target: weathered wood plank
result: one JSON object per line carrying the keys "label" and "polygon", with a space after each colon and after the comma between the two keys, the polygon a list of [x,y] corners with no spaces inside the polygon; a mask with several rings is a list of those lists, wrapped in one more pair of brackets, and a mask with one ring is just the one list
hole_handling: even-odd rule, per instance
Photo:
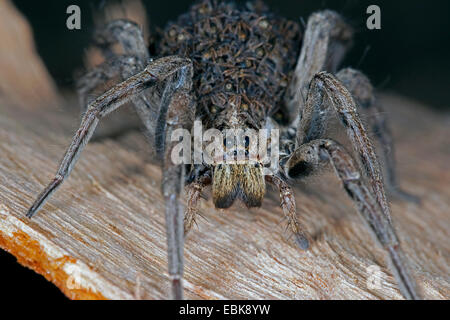
{"label": "weathered wood plank", "polygon": [[[0,102],[0,247],[14,254],[22,264],[33,269],[54,283],[70,298],[116,298],[123,299],[144,298],[155,299],[168,297],[163,205],[160,189],[160,169],[149,162],[145,139],[138,131],[132,131],[117,139],[104,139],[88,145],[72,175],[37,216],[30,221],[23,216],[39,191],[50,181],[79,121],[77,114],[62,111],[33,113],[8,108],[4,102]],[[301,252],[287,239],[276,191],[269,192],[261,209],[248,210],[238,205],[224,211],[215,209],[211,200],[201,202],[200,210],[203,217],[186,240],[185,294],[187,298],[232,299],[401,299],[400,294],[393,278],[385,265],[383,253],[374,242],[335,178],[330,172],[301,182],[296,190],[298,213],[314,239],[310,252]],[[450,174],[449,117],[435,114],[406,99],[395,96],[384,96],[382,101],[392,117],[396,139],[400,176],[405,189],[422,197],[422,206],[393,200],[392,213],[401,241],[426,298],[446,299],[450,297],[449,261],[450,253]],[[382,288],[372,289],[367,288],[368,268],[373,265],[381,267]]]}

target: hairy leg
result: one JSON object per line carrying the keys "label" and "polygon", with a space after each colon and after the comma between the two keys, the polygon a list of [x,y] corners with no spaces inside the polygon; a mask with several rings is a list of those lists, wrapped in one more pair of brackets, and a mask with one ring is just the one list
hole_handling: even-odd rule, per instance
{"label": "hairy leg", "polygon": [[163,163],[162,192],[165,199],[165,210],[166,230],[168,250],[168,270],[172,285],[172,298],[178,300],[183,299],[183,288],[182,279],[183,275],[184,233],[183,222],[184,210],[181,201],[183,194],[185,182],[185,167],[183,164],[179,165],[174,164],[171,157],[174,149],[179,142],[177,141],[172,141],[172,133],[178,129],[183,129],[190,130],[194,121],[195,113],[195,109],[194,100],[192,96],[192,81],[193,73],[192,62],[187,59],[182,59],[186,64],[179,65],[177,72],[173,74],[166,86],[162,95],[159,115],[156,124],[156,136],[155,145],[157,152],[163,154]]}
{"label": "hairy leg", "polygon": [[303,109],[305,100],[310,82],[315,74],[321,71],[336,72],[341,62],[351,45],[353,34],[353,30],[345,22],[341,16],[335,12],[328,10],[312,14],[308,20],[303,40],[301,52],[298,60],[294,75],[290,83],[285,97],[285,101],[290,119],[293,121],[300,115],[299,110]]}
{"label": "hairy leg", "polygon": [[[125,80],[137,73],[145,67],[140,59],[135,56],[116,56],[93,69],[77,80],[77,89],[81,106],[87,106],[90,102],[89,97],[92,93],[99,85],[116,78]],[[150,137],[150,144],[153,150],[155,141],[154,142],[156,123],[160,109],[160,102],[164,84],[160,83],[138,95],[131,98],[134,107],[138,115],[145,127],[147,136]]]}
{"label": "hairy leg", "polygon": [[288,226],[295,238],[296,243],[302,250],[306,250],[310,247],[309,241],[309,237],[305,227],[298,220],[296,213],[296,205],[293,191],[290,187],[284,180],[279,177],[275,176],[266,176],[265,180],[275,185],[278,189],[280,194],[281,206],[287,220]]}
{"label": "hairy leg", "polygon": [[186,236],[194,224],[196,224],[196,217],[198,213],[197,205],[199,200],[200,200],[203,189],[211,183],[211,177],[209,172],[208,172],[189,184],[186,188],[186,194],[188,203],[184,217],[184,235]]}
{"label": "hairy leg", "polygon": [[80,105],[83,109],[84,112],[91,102],[89,97],[96,88],[114,79],[124,80],[144,69],[146,64],[137,57],[135,56],[116,56],[111,59],[106,61],[100,65],[91,70],[90,70],[81,77],[76,80],[76,84],[77,92],[79,97]]}
{"label": "hairy leg", "polygon": [[135,23],[131,21],[122,19],[112,21],[102,28],[99,28],[94,34],[94,44],[102,50],[106,59],[114,58],[115,54],[113,51],[113,47],[116,43],[120,45],[124,55],[132,55],[137,57],[142,61],[146,62],[150,59],[141,28]]}
{"label": "hairy leg", "polygon": [[[118,77],[124,80],[143,69],[147,63],[151,60],[148,53],[142,31],[138,25],[133,22],[126,20],[116,20],[109,23],[104,27],[97,30],[94,35],[94,44],[101,49],[106,60],[103,64],[95,68],[82,77],[77,82],[77,87],[81,105],[83,109],[87,106],[89,94],[98,86],[113,78]],[[160,111],[161,101],[161,96],[165,86],[157,84],[139,95],[131,98],[136,111],[146,129],[146,134],[149,138],[151,146],[154,147],[156,131],[155,133],[157,117]],[[123,55],[118,56],[113,49],[115,43],[121,47]]]}
{"label": "hairy leg", "polygon": [[[82,108],[85,109],[90,101],[87,100],[88,96],[97,86],[118,76],[124,80],[140,71],[146,66],[150,59],[143,35],[143,32],[137,24],[131,21],[120,19],[109,22],[104,26],[96,30],[93,36],[93,44],[100,49],[103,54],[105,59],[104,63],[77,80],[77,87]],[[117,43],[121,49],[121,53],[114,52],[114,47]]]}
{"label": "hairy leg", "polygon": [[192,76],[192,62],[188,59],[171,56],[159,59],[151,63],[141,72],[118,84],[90,104],[87,111],[84,115],[81,124],[68,149],[53,180],[38,197],[26,214],[30,219],[44,204],[50,196],[63,182],[69,175],[81,153],[91,137],[100,119],[116,109],[135,96],[140,94],[144,90],[162,81],[167,82],[161,102],[161,113],[158,118],[160,134],[163,138],[161,146],[164,154],[162,190],[166,203],[166,221],[169,263],[169,274],[172,280],[173,298],[182,299],[182,286],[181,281],[183,270],[183,210],[179,199],[184,186],[184,165],[174,165],[170,157],[175,143],[170,140],[172,131],[178,128],[185,128],[193,124],[194,112],[193,100],[191,96]]}
{"label": "hairy leg", "polygon": [[81,124],[72,141],[61,163],[54,180],[40,196],[28,212],[26,216],[30,217],[42,206],[52,192],[68,177],[80,154],[92,135],[100,119],[119,107],[136,95],[160,81],[168,80],[176,73],[185,68],[190,68],[190,60],[171,56],[172,57],[161,58],[150,64],[141,72],[118,84],[96,99],[90,104],[87,111],[82,118]]}
{"label": "hairy leg", "polygon": [[415,202],[419,202],[418,198],[401,190],[398,186],[396,171],[395,151],[392,136],[385,113],[380,105],[376,100],[374,89],[369,80],[365,75],[358,71],[350,68],[346,68],[338,72],[336,76],[350,92],[354,98],[358,106],[369,114],[368,123],[374,136],[378,141],[386,169],[386,186],[395,196],[399,196],[403,199]]}
{"label": "hairy leg", "polygon": [[[170,139],[172,131],[179,128],[188,129],[193,122],[195,109],[191,97],[192,75],[192,66],[190,61],[188,65],[180,65],[176,73],[172,75],[167,85],[161,82],[131,99],[138,114],[146,128],[146,134],[149,139],[150,144],[156,156],[162,160],[163,172],[162,190],[165,200],[166,230],[168,246],[168,260],[169,274],[172,284],[172,298],[177,299],[183,299],[183,293],[182,277],[183,271],[183,209],[180,201],[181,193],[184,188],[184,166],[174,165],[170,157],[174,143]],[[107,24],[104,28],[97,30],[94,36],[95,45],[99,47],[107,60],[115,61],[120,59],[117,70],[121,78],[125,79],[131,76],[144,64],[151,60],[146,47],[142,32],[138,25],[127,20],[116,20]],[[113,49],[114,44],[119,44],[127,58],[118,58]],[[134,60],[129,60],[131,55]]]}
{"label": "hairy leg", "polygon": [[340,144],[328,139],[321,139],[311,141],[298,147],[288,159],[283,169],[286,176],[294,178],[297,173],[299,168],[306,168],[310,171],[319,169],[322,164],[327,163],[331,163],[344,188],[355,204],[360,215],[366,223],[381,246],[387,251],[390,264],[393,270],[401,291],[405,298],[410,299],[420,299],[420,295],[414,279],[410,273],[407,262],[401,249],[398,238],[389,218],[383,212],[370,187],[367,186],[357,165],[348,152]]}
{"label": "hairy leg", "polygon": [[390,213],[390,209],[385,195],[384,186],[377,158],[372,143],[366,130],[361,121],[356,107],[356,103],[350,93],[344,85],[332,75],[326,72],[321,72],[315,75],[311,83],[307,98],[305,107],[302,111],[301,119],[298,124],[296,144],[297,147],[312,140],[324,137],[325,126],[327,122],[326,117],[331,113],[327,108],[331,108],[341,121],[342,125],[347,129],[347,133],[354,149],[360,160],[364,168],[364,172],[370,180],[372,188],[376,195],[377,200],[387,218],[391,220]]}

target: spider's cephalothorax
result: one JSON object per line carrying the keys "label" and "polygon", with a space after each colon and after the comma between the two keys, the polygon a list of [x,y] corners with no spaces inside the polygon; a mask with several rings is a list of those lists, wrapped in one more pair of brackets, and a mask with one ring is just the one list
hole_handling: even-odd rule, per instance
{"label": "spider's cephalothorax", "polygon": [[[182,298],[183,251],[184,237],[195,222],[198,202],[205,187],[212,185],[214,204],[220,208],[228,208],[238,198],[250,207],[260,206],[268,183],[277,187],[288,226],[300,248],[305,250],[310,246],[306,231],[297,217],[294,196],[290,185],[307,174],[324,168],[324,164],[331,164],[345,191],[354,202],[360,214],[386,253],[405,298],[419,298],[418,288],[409,271],[393,226],[377,157],[366,129],[360,119],[359,110],[373,113],[368,122],[376,132],[387,168],[387,185],[394,194],[413,199],[396,187],[392,140],[369,81],[363,74],[350,68],[338,71],[339,65],[351,44],[352,30],[338,14],[327,10],[315,13],[309,18],[302,38],[297,24],[271,14],[259,1],[239,8],[232,4],[205,0],[195,5],[175,23],[170,23],[160,35],[155,57],[151,58],[139,26],[127,20],[114,20],[95,33],[95,43],[107,59],[104,63],[85,75],[77,83],[82,105],[86,110],[79,128],[59,167],[57,174],[28,211],[27,216],[32,217],[71,172],[81,152],[91,137],[100,119],[130,100],[144,124],[151,148],[162,161],[162,190],[166,204],[165,210],[168,247],[168,261],[174,298]],[[205,128],[216,128],[219,132],[231,129],[259,129],[276,127],[280,129],[280,157],[270,174],[265,174],[260,159],[251,155],[243,161],[225,162],[220,158],[211,165],[194,164],[186,175],[186,165],[173,161],[171,156],[178,142],[172,139],[172,133],[179,128],[191,130],[196,119],[201,120]],[[347,133],[358,160],[340,144],[326,136],[326,128],[330,114],[337,116]],[[95,87],[118,76],[123,80],[95,100],[87,99]],[[186,190],[187,207],[184,213],[180,198]],[[117,43],[122,49],[121,56],[112,50]]]}
{"label": "spider's cephalothorax", "polygon": [[[298,24],[275,15],[262,6],[256,7],[250,4],[246,6],[237,6],[232,3],[202,2],[191,7],[190,11],[178,18],[177,23],[169,23],[162,34],[157,53],[161,56],[174,55],[190,57],[193,63],[193,88],[197,102],[197,116],[207,128],[212,127],[220,130],[231,129],[261,129],[269,116],[273,116],[281,108],[285,92],[295,65],[300,45],[300,33]],[[228,208],[235,198],[239,198],[249,207],[260,206],[265,193],[265,183],[260,163],[215,165],[213,169],[213,201],[218,208]]]}

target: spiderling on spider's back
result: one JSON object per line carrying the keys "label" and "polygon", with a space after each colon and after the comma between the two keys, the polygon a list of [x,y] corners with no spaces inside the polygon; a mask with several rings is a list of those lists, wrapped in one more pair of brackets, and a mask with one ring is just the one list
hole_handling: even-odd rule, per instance
{"label": "spiderling on spider's back", "polygon": [[161,39],[157,47],[158,56],[176,55],[190,57],[193,63],[194,71],[193,85],[197,99],[197,115],[203,117],[204,125],[221,129],[227,126],[228,117],[220,114],[227,108],[227,115],[236,110],[230,110],[231,104],[240,112],[251,115],[244,125],[259,129],[266,118],[273,115],[282,108],[282,100],[294,68],[300,47],[301,36],[300,29],[297,23],[272,14],[267,8],[248,5],[244,8],[231,3],[220,3],[215,5],[208,2],[202,2],[191,7],[190,11],[180,16],[175,23],[169,23],[161,34]]}

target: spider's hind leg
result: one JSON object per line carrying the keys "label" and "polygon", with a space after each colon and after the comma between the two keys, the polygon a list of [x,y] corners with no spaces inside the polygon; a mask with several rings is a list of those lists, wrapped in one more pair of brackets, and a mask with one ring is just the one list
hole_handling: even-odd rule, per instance
{"label": "spider's hind leg", "polygon": [[[108,81],[117,78],[124,80],[132,76],[143,69],[151,60],[146,46],[142,30],[136,23],[124,19],[112,21],[97,30],[94,35],[94,45],[101,49],[106,61],[92,70],[88,72],[77,80],[77,87],[80,103],[84,110],[89,102],[89,97],[95,88]],[[162,85],[158,84],[139,95],[132,98],[133,105],[140,119],[144,125],[152,147],[154,143],[156,132],[156,123],[160,110]],[[121,48],[123,54],[119,55],[114,52],[113,48],[117,43]]]}
{"label": "spider's hind leg", "polygon": [[110,59],[90,70],[76,80],[76,87],[81,107],[84,112],[90,103],[95,99],[92,94],[98,87],[115,79],[122,81],[139,72],[145,68],[145,63],[138,56],[124,55],[122,56],[116,56]]}
{"label": "spider's hind leg", "polygon": [[[123,80],[135,74],[143,69],[148,63],[150,59],[142,31],[138,24],[125,19],[114,20],[95,30],[93,37],[93,45],[100,50],[103,55],[105,62],[95,68],[77,80],[77,87],[81,106],[84,111],[90,101],[88,97],[91,92],[100,85],[118,76]],[[116,43],[120,48],[120,53],[115,47]],[[89,60],[89,54],[85,57]]]}
{"label": "spider's hind leg", "polygon": [[143,34],[143,32],[138,24],[125,19],[117,19],[119,20],[114,20],[108,23],[103,27],[96,30],[93,37],[94,45],[101,49],[106,59],[113,58],[116,54],[113,48],[115,44],[119,44],[124,55],[134,55],[140,58],[142,61],[147,62],[150,58]]}
{"label": "spider's hind leg", "polygon": [[392,195],[396,196],[405,200],[417,203],[421,201],[419,198],[406,192],[399,188],[396,173],[395,151],[391,131],[388,124],[388,120],[384,111],[375,96],[374,89],[369,80],[365,75],[358,71],[350,68],[346,68],[338,72],[336,76],[350,92],[356,101],[356,105],[369,114],[367,121],[372,130],[371,130],[380,147],[386,174],[386,186]]}

